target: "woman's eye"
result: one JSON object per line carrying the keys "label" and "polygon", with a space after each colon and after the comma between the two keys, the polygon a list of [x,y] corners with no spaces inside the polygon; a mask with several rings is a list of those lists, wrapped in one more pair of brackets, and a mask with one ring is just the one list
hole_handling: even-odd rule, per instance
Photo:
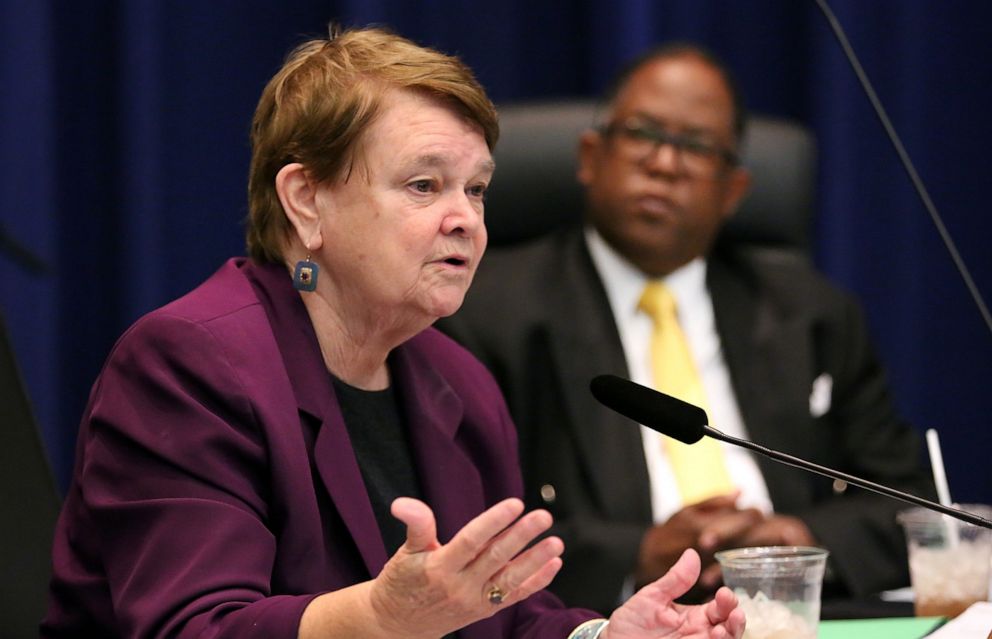
{"label": "woman's eye", "polygon": [[420,193],[428,193],[432,192],[433,184],[431,180],[423,179],[425,180],[417,180],[411,183],[410,182],[410,187],[414,190]]}
{"label": "woman's eye", "polygon": [[485,196],[487,189],[487,185],[482,184],[469,187],[468,192],[470,196],[482,198]]}

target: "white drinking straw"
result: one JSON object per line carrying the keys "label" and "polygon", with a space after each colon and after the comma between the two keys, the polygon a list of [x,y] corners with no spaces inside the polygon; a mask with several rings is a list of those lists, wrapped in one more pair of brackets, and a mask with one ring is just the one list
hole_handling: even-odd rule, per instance
{"label": "white drinking straw", "polygon": [[935,429],[931,428],[926,430],[926,439],[933,475],[940,505],[951,506],[952,504],[944,465],[938,435]]}
{"label": "white drinking straw", "polygon": [[[938,436],[935,429],[931,428],[926,430],[926,439],[931,466],[938,497],[939,503],[945,506],[952,506],[948,483]],[[959,530],[956,520],[952,520],[949,516],[944,515],[944,525],[947,536],[948,545],[953,548],[957,546]]]}

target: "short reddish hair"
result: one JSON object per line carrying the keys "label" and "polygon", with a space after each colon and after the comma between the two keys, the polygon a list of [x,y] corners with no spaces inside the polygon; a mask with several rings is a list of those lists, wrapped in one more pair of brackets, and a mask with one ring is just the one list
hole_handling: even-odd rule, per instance
{"label": "short reddish hair", "polygon": [[265,87],[254,115],[251,132],[252,157],[248,185],[247,251],[255,260],[282,262],[282,251],[291,228],[276,192],[275,177],[285,164],[300,162],[315,180],[325,183],[346,174],[352,165],[363,134],[382,109],[384,94],[395,89],[411,89],[448,102],[481,128],[490,151],[494,148],[499,132],[495,108],[469,68],[458,59],[419,45],[379,28],[344,31],[329,38],[304,42],[291,52],[283,66]]}

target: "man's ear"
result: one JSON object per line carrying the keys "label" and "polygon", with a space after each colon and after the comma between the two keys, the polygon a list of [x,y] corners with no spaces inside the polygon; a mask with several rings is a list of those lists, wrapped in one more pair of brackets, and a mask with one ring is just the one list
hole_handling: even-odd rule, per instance
{"label": "man's ear", "polygon": [[600,155],[605,141],[601,133],[593,129],[586,129],[580,136],[578,146],[578,160],[577,179],[583,185],[588,186],[594,178],[596,173]]}
{"label": "man's ear", "polygon": [[724,196],[723,211],[724,220],[730,218],[737,210],[743,198],[749,190],[752,182],[750,171],[740,166],[736,166],[731,171],[727,177],[727,184]]}
{"label": "man's ear", "polygon": [[276,176],[275,183],[277,193],[284,211],[302,245],[309,250],[315,250],[320,247],[322,240],[320,229],[320,218],[316,201],[317,185],[301,163],[290,163],[281,168]]}

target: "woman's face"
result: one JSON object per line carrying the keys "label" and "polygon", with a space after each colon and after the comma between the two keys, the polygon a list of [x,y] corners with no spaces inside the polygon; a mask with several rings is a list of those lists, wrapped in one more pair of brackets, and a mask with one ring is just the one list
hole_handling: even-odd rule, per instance
{"label": "woman's face", "polygon": [[483,219],[484,195],[495,167],[480,128],[443,103],[410,91],[396,90],[387,95],[382,114],[369,128],[350,175],[320,188],[316,194],[323,241],[318,253],[325,267],[318,281],[344,312],[368,314],[360,318],[366,323],[391,325],[428,324],[459,309],[488,241]]}

